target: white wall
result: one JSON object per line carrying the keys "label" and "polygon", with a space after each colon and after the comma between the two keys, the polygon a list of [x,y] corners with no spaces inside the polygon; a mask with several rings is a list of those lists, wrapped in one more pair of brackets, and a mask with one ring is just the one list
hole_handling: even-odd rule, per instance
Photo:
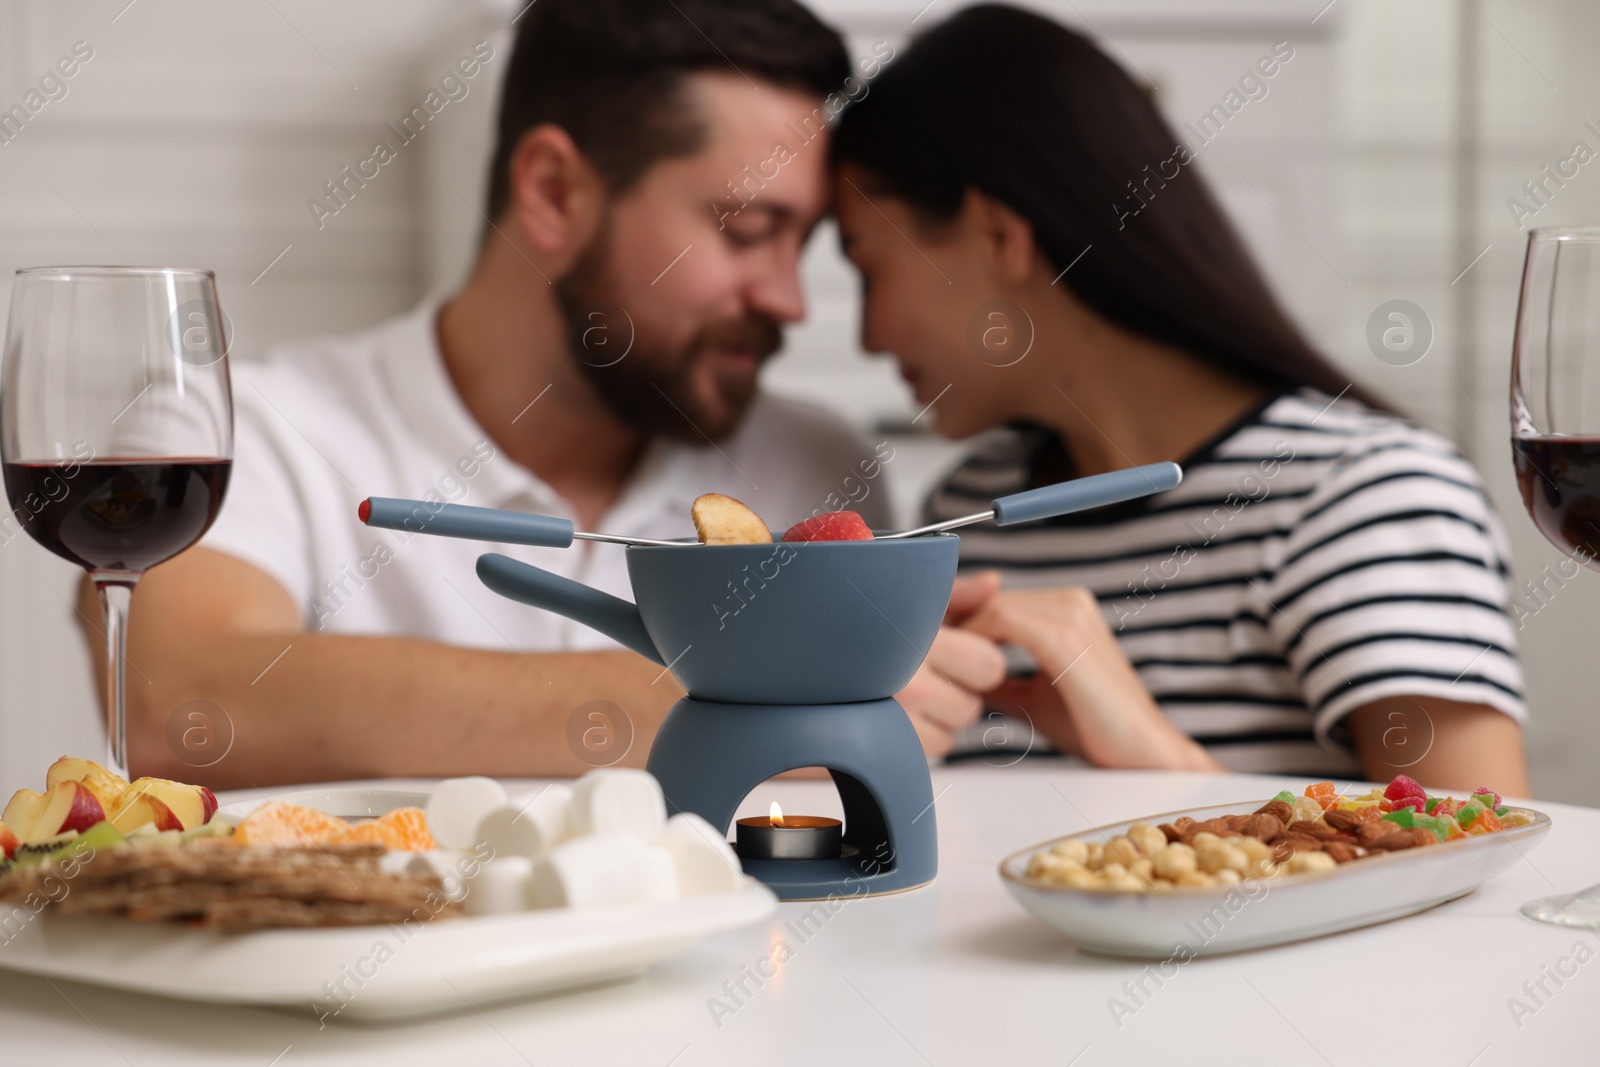
{"label": "white wall", "polygon": [[[1586,53],[1600,15],[1581,0],[1340,0],[1325,10],[1321,0],[1062,0],[1033,5],[1095,33],[1151,83],[1175,123],[1198,116],[1278,39],[1292,42],[1296,57],[1200,156],[1200,162],[1297,318],[1352,375],[1458,439],[1484,470],[1514,537],[1520,576],[1558,559],[1523,515],[1510,478],[1504,392],[1522,238],[1503,201],[1600,117],[1599,73]],[[305,204],[340,167],[364,157],[384,125],[410,109],[445,65],[522,8],[521,0],[215,4],[200,0],[8,1],[0,7],[0,102],[11,103],[77,40],[89,41],[96,55],[0,155],[0,298],[15,267],[52,262],[160,262],[212,267],[243,359],[297,334],[361,328],[458,279],[481,228],[482,171],[497,63],[319,231]],[[82,642],[71,622],[75,571],[22,539],[0,546],[0,787],[32,781],[54,754],[97,748]],[[1597,673],[1582,645],[1583,624],[1600,606],[1600,584],[1583,575],[1529,621],[1523,635],[1535,720],[1531,735],[1536,785],[1541,795],[1600,803],[1600,784],[1583,770],[1587,753],[1600,750],[1600,726],[1583,705]],[[824,231],[807,254],[805,270],[813,313],[770,374],[773,387],[833,404],[867,428],[904,422],[916,411],[889,363],[861,359],[855,340],[855,284]],[[880,38],[896,41],[959,6],[942,0],[911,24],[927,0],[820,0],[815,6],[863,49]],[[1416,366],[1388,367],[1367,351],[1364,323],[1377,304],[1399,296],[1418,302],[1434,321],[1434,349]],[[942,442],[921,440],[895,472],[905,512],[952,452]],[[1536,220],[1540,224],[1600,216],[1600,179],[1586,170]],[[1491,250],[1453,286],[1450,282],[1486,244]]]}

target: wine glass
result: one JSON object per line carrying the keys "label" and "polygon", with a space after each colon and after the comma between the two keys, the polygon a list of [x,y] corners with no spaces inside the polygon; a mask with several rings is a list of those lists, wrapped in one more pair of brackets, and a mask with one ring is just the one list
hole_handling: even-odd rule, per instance
{"label": "wine glass", "polygon": [[194,544],[216,519],[231,471],[233,423],[224,323],[211,271],[164,268],[85,266],[25,269],[16,273],[0,379],[0,458],[14,520],[43,546],[86,569],[102,606],[105,643],[104,701],[109,770],[127,777],[124,686],[127,613],[133,589],[142,573]]}
{"label": "wine glass", "polygon": [[[1513,456],[1521,497],[1528,512],[1544,536],[1578,563],[1600,570],[1600,390],[1600,226],[1573,228],[1539,228],[1529,234],[1513,349],[1511,408]],[[1600,927],[1600,884],[1586,889],[1527,902],[1521,910],[1532,919],[1569,926]]]}

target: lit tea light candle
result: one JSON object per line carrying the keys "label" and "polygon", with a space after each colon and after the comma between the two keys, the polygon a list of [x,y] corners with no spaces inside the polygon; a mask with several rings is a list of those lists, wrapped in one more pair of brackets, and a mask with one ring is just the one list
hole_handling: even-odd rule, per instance
{"label": "lit tea light candle", "polygon": [[779,805],[773,801],[769,816],[738,819],[736,826],[736,849],[741,857],[749,859],[827,859],[840,857],[842,844],[842,823],[838,819],[812,816],[784,815]]}

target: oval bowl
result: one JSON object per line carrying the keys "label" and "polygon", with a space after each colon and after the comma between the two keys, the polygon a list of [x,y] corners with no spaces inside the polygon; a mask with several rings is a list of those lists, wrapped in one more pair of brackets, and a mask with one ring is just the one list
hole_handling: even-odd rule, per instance
{"label": "oval bowl", "polygon": [[1087,951],[1108,956],[1148,959],[1181,959],[1264,947],[1345,931],[1413,914],[1465,895],[1520,860],[1551,829],[1550,817],[1527,808],[1536,818],[1528,825],[1411,850],[1369,856],[1323,872],[1244,880],[1239,886],[1181,888],[1159,893],[1070,888],[1027,878],[1025,871],[1032,855],[1061,841],[1076,839],[1108,841],[1140,821],[1155,826],[1187,815],[1197,820],[1252,811],[1263,803],[1259,799],[1150,815],[1055,838],[1013,853],[999,863],[999,874],[1008,891],[1027,911]]}

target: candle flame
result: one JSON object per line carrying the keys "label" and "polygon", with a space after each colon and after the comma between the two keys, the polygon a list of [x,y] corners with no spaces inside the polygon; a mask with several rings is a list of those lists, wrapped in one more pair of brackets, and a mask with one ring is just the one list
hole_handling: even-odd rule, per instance
{"label": "candle flame", "polygon": [[769,818],[773,826],[784,826],[783,818],[781,808],[775,800],[771,805]]}

